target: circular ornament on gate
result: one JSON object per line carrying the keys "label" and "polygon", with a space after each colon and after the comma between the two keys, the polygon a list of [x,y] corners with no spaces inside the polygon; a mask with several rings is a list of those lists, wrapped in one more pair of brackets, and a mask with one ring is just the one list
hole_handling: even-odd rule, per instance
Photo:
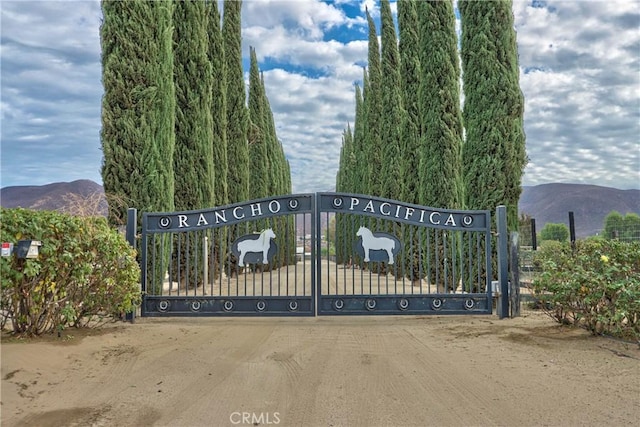
{"label": "circular ornament on gate", "polygon": [[290,199],[288,203],[289,209],[293,211],[297,210],[299,207],[299,203],[297,199]]}
{"label": "circular ornament on gate", "polygon": [[339,299],[335,300],[333,305],[335,310],[342,310],[344,306],[344,302],[342,299]]}
{"label": "circular ornament on gate", "polygon": [[288,305],[288,309],[291,311],[297,311],[298,309],[298,304],[296,300],[291,300]]}
{"label": "circular ornament on gate", "polygon": [[475,301],[473,299],[469,298],[464,300],[464,308],[468,310],[469,310],[473,309],[475,305]]}
{"label": "circular ornament on gate", "polygon": [[201,302],[199,301],[193,301],[191,304],[191,310],[195,312],[199,311],[201,308]]}
{"label": "circular ornament on gate", "polygon": [[463,215],[462,222],[463,226],[468,227],[470,227],[473,223],[473,217],[469,215],[465,215],[464,217]]}
{"label": "circular ornament on gate", "polygon": [[433,309],[436,310],[438,310],[442,308],[443,301],[439,298],[434,298],[436,299],[433,299],[431,304]]}
{"label": "circular ornament on gate", "polygon": [[169,228],[171,225],[171,218],[166,216],[162,216],[164,217],[159,218],[158,223],[161,228]]}
{"label": "circular ornament on gate", "polygon": [[341,209],[343,204],[343,202],[342,198],[338,197],[334,197],[333,202],[332,201],[334,208]]}
{"label": "circular ornament on gate", "polygon": [[170,306],[170,302],[167,300],[160,300],[157,306],[159,312],[165,312],[169,310]]}
{"label": "circular ornament on gate", "polygon": [[226,300],[223,304],[223,309],[228,312],[233,310],[234,308],[234,304],[232,301],[228,300]]}
{"label": "circular ornament on gate", "polygon": [[375,299],[370,298],[365,301],[365,307],[369,310],[373,310],[376,308],[376,304],[377,304]]}
{"label": "circular ornament on gate", "polygon": [[266,302],[262,300],[261,300],[256,303],[256,307],[257,311],[261,312],[265,310],[266,308]]}
{"label": "circular ornament on gate", "polygon": [[405,298],[401,298],[398,302],[398,308],[403,311],[407,309],[409,306],[409,300]]}

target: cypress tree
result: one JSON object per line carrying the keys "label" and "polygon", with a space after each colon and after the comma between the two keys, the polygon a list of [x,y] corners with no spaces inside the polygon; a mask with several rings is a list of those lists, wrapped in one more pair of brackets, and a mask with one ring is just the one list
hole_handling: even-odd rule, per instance
{"label": "cypress tree", "polygon": [[460,209],[462,191],[460,174],[461,164],[462,119],[460,101],[458,53],[455,29],[455,19],[451,0],[445,1],[425,1],[419,3],[420,45],[420,63],[421,79],[419,91],[419,104],[422,129],[421,159],[419,167],[421,204],[441,208]]}
{"label": "cypress tree", "polygon": [[[436,208],[461,208],[462,197],[461,162],[462,122],[460,99],[458,54],[455,27],[455,19],[452,2],[448,1],[426,1],[418,4],[421,42],[420,47],[420,75],[419,104],[421,121],[420,180],[419,192],[421,197],[420,204],[432,206]],[[451,263],[457,259],[452,251],[456,246],[457,234],[435,229],[425,232],[426,247],[430,248],[427,261],[429,284],[435,284],[438,292],[451,292],[456,285],[450,278],[454,276],[461,277],[457,273],[459,266]],[[445,289],[445,284],[449,284],[449,289]]]}
{"label": "cypress tree", "polygon": [[214,170],[215,196],[215,206],[221,206],[228,203],[227,173],[228,168],[226,126],[227,121],[226,102],[226,74],[224,49],[221,28],[220,16],[216,0],[207,0],[205,3],[208,14],[208,34],[209,46],[208,55],[212,70],[212,143]]}
{"label": "cypress tree", "polygon": [[366,116],[365,122],[366,130],[365,146],[366,154],[366,163],[363,164],[367,172],[364,180],[367,193],[374,194],[381,192],[382,178],[380,173],[382,162],[382,151],[381,130],[382,116],[381,93],[382,77],[381,72],[380,53],[375,24],[368,10],[365,12],[369,27],[368,50],[368,85],[365,89],[364,97]]}
{"label": "cypress tree", "polygon": [[170,211],[174,209],[174,186],[173,163],[175,138],[174,131],[175,97],[173,80],[172,31],[172,11],[173,5],[171,1],[146,2],[125,2],[104,0],[101,5],[104,19],[100,29],[102,53],[102,77],[103,85],[101,142],[104,156],[101,171],[104,188],[109,204],[109,222],[115,226],[126,222],[126,211],[128,207],[136,207],[140,213],[146,211]]}
{"label": "cypress tree", "polygon": [[284,169],[284,159],[282,148],[277,139],[273,115],[266,92],[266,88],[263,73],[261,73],[260,78],[262,101],[263,121],[266,144],[267,155],[269,167],[268,174],[268,183],[267,195],[279,195],[286,194],[284,187],[283,173]]}
{"label": "cypress tree", "polygon": [[[104,156],[101,173],[109,207],[109,222],[114,225],[124,224],[127,207],[136,207],[140,213],[147,211],[174,211],[174,184],[173,163],[175,143],[175,94],[173,77],[172,26],[173,1],[141,2],[125,2],[104,0],[101,5],[104,19],[100,29],[102,52],[102,77],[103,85],[101,142]],[[148,278],[146,291],[153,294],[161,287],[165,276],[170,250],[169,242],[155,241],[153,251],[159,259]]]}
{"label": "cypress tree", "polygon": [[340,152],[340,160],[338,172],[336,179],[336,191],[343,192],[347,192],[349,187],[350,174],[351,170],[349,164],[353,148],[353,136],[350,125],[348,124],[346,129],[343,131],[341,151]]}
{"label": "cypress tree", "polygon": [[212,113],[212,70],[208,57],[207,16],[204,3],[200,1],[187,0],[176,3],[174,13],[174,78],[176,97],[176,116],[175,131],[176,135],[174,164],[175,184],[175,209],[180,210],[189,210],[206,208],[215,205],[212,142],[213,136]]}
{"label": "cypress tree", "polygon": [[381,94],[382,106],[381,129],[380,128],[382,149],[381,168],[381,177],[379,195],[387,198],[400,199],[401,195],[403,178],[401,170],[401,152],[400,143],[402,119],[404,115],[402,103],[400,68],[400,63],[396,33],[391,10],[389,0],[381,0],[382,64],[381,69],[382,77]]}
{"label": "cypress tree", "polygon": [[249,198],[262,198],[268,196],[268,183],[269,167],[267,153],[267,145],[263,110],[264,102],[262,92],[262,87],[255,49],[250,47],[249,99],[248,99],[250,126],[248,135],[249,139],[249,150],[250,166],[251,172],[249,178]]}
{"label": "cypress tree", "polygon": [[[350,224],[349,220],[344,214],[336,213],[334,221],[334,228],[332,236],[335,247],[336,259],[336,263],[347,263],[351,257],[352,249],[352,236],[354,231]],[[343,131],[342,144],[340,155],[340,166],[338,172],[336,183],[336,191],[343,192],[348,192],[351,185],[350,181],[353,177],[352,171],[355,169],[350,165],[352,160],[353,150],[353,135],[349,123],[346,129]]]}
{"label": "cypress tree", "polygon": [[[211,64],[212,88],[212,139],[213,173],[215,205],[222,206],[228,204],[227,170],[228,166],[226,132],[227,114],[226,109],[226,72],[224,50],[221,29],[221,23],[217,0],[205,0],[205,7],[208,18],[208,57]],[[213,252],[210,258],[209,270],[213,275],[214,279],[217,278],[227,250],[227,231],[224,227],[212,232],[213,246]]]}
{"label": "cypress tree", "polygon": [[420,113],[419,109],[420,63],[419,57],[420,41],[418,26],[417,4],[415,0],[398,0],[397,6],[398,10],[398,23],[400,34],[399,44],[401,85],[404,111],[402,119],[401,140],[402,187],[401,198],[404,202],[419,204],[419,176],[416,172],[420,169]]}
{"label": "cypress tree", "polygon": [[[366,152],[365,139],[366,135],[365,118],[365,107],[362,92],[360,86],[356,84],[355,89],[355,117],[352,154],[349,160],[349,179],[347,179],[347,186],[344,191],[355,193],[366,193],[366,186],[364,182],[366,176]],[[364,70],[364,81],[367,82],[366,73]]]}
{"label": "cypress tree", "polygon": [[227,181],[229,202],[233,203],[247,200],[249,192],[249,153],[247,140],[248,120],[248,114],[245,102],[246,98],[243,72],[241,46],[241,0],[229,0],[224,2],[223,23],[222,29],[227,89],[227,144],[228,168]]}
{"label": "cypress tree", "polygon": [[506,204],[509,230],[518,231],[518,202],[521,191],[521,180],[526,163],[525,140],[523,125],[524,97],[520,89],[518,59],[511,0],[502,0],[491,2],[460,1],[462,29],[461,49],[465,98],[464,115],[466,138],[462,153],[467,209],[492,209],[501,204]]}
{"label": "cypress tree", "polygon": [[[175,129],[176,137],[174,163],[175,185],[175,209],[180,210],[192,210],[210,207],[215,204],[212,142],[213,136],[212,109],[212,72],[208,54],[208,18],[203,1],[185,0],[176,3],[174,11],[174,80],[176,96],[176,118]],[[202,285],[203,278],[201,260],[199,255],[202,245],[194,240],[178,239],[174,244],[172,273],[184,288],[190,288]]]}

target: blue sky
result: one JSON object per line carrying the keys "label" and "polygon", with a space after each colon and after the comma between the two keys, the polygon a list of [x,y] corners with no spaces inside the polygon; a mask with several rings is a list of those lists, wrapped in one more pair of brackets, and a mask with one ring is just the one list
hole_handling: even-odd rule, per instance
{"label": "blue sky", "polygon": [[[556,182],[596,184],[624,189],[640,187],[640,2],[633,0],[513,1],[521,71],[520,82],[525,98],[525,127],[529,160],[523,181],[524,186]],[[101,14],[99,1],[4,1],[0,2],[1,24],[0,47],[0,121],[1,135],[0,162],[0,186],[37,185],[88,178],[101,184],[100,105],[102,94],[99,33]],[[279,136],[291,165],[294,192],[326,191],[334,188],[343,128],[354,118],[354,83],[362,79],[362,67],[367,61],[367,29],[364,11],[366,6],[379,20],[379,2],[372,0],[290,1],[246,0],[243,4],[243,51],[248,65],[249,46],[255,46]]]}

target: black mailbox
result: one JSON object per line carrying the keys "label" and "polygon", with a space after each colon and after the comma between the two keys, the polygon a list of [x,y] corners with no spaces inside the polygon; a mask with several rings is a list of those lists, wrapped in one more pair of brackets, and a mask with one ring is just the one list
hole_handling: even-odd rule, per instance
{"label": "black mailbox", "polygon": [[22,240],[18,241],[14,250],[16,257],[22,259],[37,258],[39,254],[39,247],[43,244],[39,241],[31,240]]}

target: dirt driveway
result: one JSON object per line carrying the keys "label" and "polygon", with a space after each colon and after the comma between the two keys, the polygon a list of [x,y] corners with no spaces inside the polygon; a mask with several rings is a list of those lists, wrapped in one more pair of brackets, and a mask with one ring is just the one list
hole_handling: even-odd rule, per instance
{"label": "dirt driveway", "polygon": [[2,426],[223,426],[246,425],[313,426],[509,426],[635,425],[640,418],[640,351],[637,346],[610,339],[590,337],[586,332],[559,327],[540,313],[524,311],[522,318],[499,320],[496,316],[259,318],[137,319],[135,324],[117,324],[83,336],[76,331],[66,331],[74,337],[40,339],[27,343],[5,338],[2,344]]}

